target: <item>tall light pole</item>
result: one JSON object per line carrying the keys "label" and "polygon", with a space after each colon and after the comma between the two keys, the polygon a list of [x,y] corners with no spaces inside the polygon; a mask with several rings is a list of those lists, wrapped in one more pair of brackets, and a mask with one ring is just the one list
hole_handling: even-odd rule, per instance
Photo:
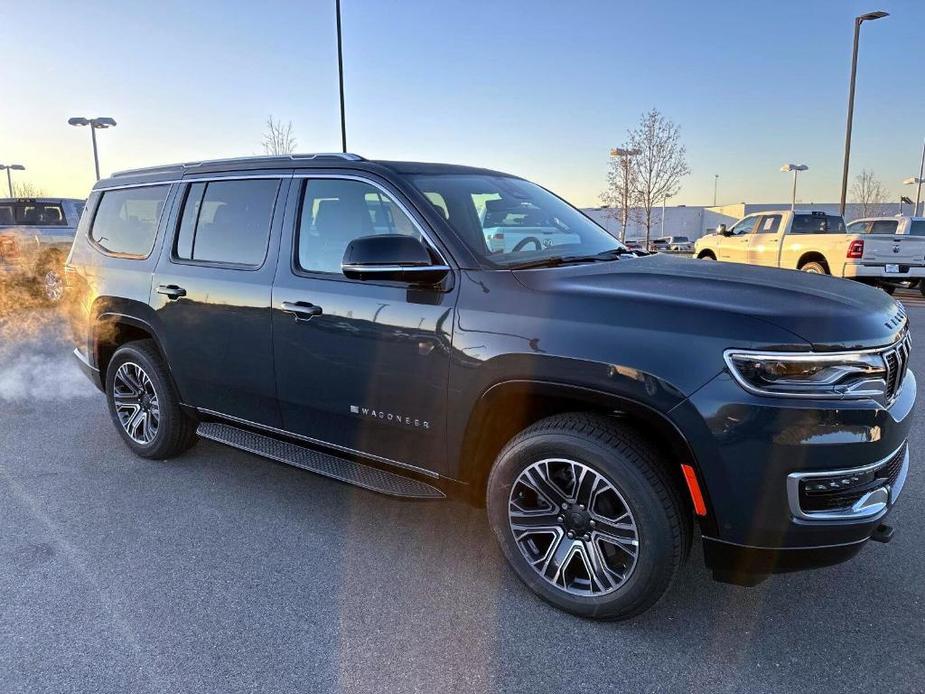
{"label": "tall light pole", "polygon": [[713,207],[716,207],[717,203],[717,193],[718,181],[719,175],[714,173],[714,190],[713,203]]}
{"label": "tall light pole", "polygon": [[[913,216],[917,216],[919,214],[918,209],[921,198],[921,194],[922,184],[925,183],[925,142],[923,142],[923,150],[921,159],[919,176],[907,178],[902,182],[905,184],[917,184],[915,206],[913,210]],[[925,210],[923,210],[923,214],[925,214]]]}
{"label": "tall light pole", "polygon": [[871,21],[888,16],[888,12],[877,11],[864,14],[855,18],[852,59],[849,94],[844,153],[843,175],[840,204],[840,213],[843,217],[845,211],[848,181],[850,152],[855,91],[860,25],[865,21]]}
{"label": "tall light pole", "polygon": [[631,162],[631,158],[641,154],[641,149],[612,148],[610,152],[611,157],[618,157],[623,171],[623,187],[621,204],[622,212],[622,225],[620,241],[624,243],[628,222],[630,195],[629,191]]}
{"label": "tall light pole", "polygon": [[336,18],[338,63],[340,112],[342,143],[342,152],[347,153],[347,142],[345,114],[344,78],[343,63],[342,38],[341,17],[341,4],[340,0],[336,0]]}
{"label": "tall light pole", "polygon": [[[793,172],[792,202],[791,207],[792,212],[795,208],[795,202],[797,186],[797,178],[798,172],[808,170],[808,166],[804,164],[789,164],[781,165],[780,172]],[[844,199],[842,202],[842,209],[844,209]]]}
{"label": "tall light pole", "polygon": [[26,169],[23,165],[19,164],[4,165],[0,164],[0,170],[6,170],[7,174],[8,181],[9,197],[12,198],[13,196],[13,192],[11,178],[11,171],[16,170],[21,171]]}
{"label": "tall light pole", "polygon": [[98,154],[97,143],[95,132],[98,129],[104,129],[117,126],[116,122],[113,118],[107,117],[85,118],[87,117],[73,117],[68,119],[68,123],[73,126],[90,126],[92,144],[93,150],[96,180],[100,180],[100,174]]}
{"label": "tall light pole", "polygon": [[667,199],[672,196],[666,195],[663,198],[662,210],[661,221],[660,219],[661,226],[661,230],[660,235],[664,238],[665,223],[666,203]]}

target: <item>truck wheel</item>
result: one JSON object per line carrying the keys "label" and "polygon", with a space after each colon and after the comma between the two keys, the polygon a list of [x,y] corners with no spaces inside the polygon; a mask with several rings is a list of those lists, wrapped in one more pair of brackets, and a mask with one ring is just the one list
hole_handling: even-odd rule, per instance
{"label": "truck wheel", "polygon": [[487,501],[489,520],[507,560],[524,583],[546,601],[575,615],[594,618],[623,619],[639,614],[656,603],[668,587],[690,546],[691,521],[678,493],[656,461],[656,454],[643,438],[606,416],[568,414],[549,417],[524,430],[507,444],[497,458],[488,480]]}
{"label": "truck wheel", "polygon": [[708,251],[703,251],[698,257],[698,259],[705,260],[715,261],[716,259],[712,253]]}
{"label": "truck wheel", "polygon": [[896,289],[896,285],[885,283],[880,285],[880,288],[884,291],[889,295],[893,295]]}
{"label": "truck wheel", "polygon": [[37,290],[43,301],[49,305],[58,305],[64,297],[65,286],[64,281],[64,262],[62,257],[56,253],[45,258],[39,266],[37,274]]}
{"label": "truck wheel", "polygon": [[810,261],[801,266],[800,270],[805,272],[819,274],[828,274],[827,268],[821,262],[815,261]]}
{"label": "truck wheel", "polygon": [[106,395],[112,419],[124,441],[136,455],[146,458],[166,459],[178,455],[192,446],[195,441],[195,422],[179,408],[179,401],[163,361],[152,339],[128,343],[118,349],[111,359],[106,372]]}

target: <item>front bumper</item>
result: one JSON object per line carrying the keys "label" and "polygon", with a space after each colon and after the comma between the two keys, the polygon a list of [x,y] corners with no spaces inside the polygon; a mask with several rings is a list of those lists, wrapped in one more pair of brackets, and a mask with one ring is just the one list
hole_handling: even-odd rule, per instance
{"label": "front bumper", "polygon": [[897,282],[908,280],[925,278],[925,265],[913,265],[897,263],[899,272],[886,272],[886,264],[844,263],[842,277],[853,279],[861,278],[866,279],[879,279]]}
{"label": "front bumper", "polygon": [[[709,496],[709,516],[702,525],[705,560],[718,579],[750,584],[771,573],[830,565],[854,556],[883,523],[901,493],[909,468],[908,437],[917,387],[914,374],[909,370],[902,387],[888,408],[869,401],[800,401],[755,396],[745,392],[725,371],[672,411],[672,418],[687,437],[700,467],[698,471]],[[837,508],[833,514],[817,507],[802,508],[799,486],[813,480],[830,480],[842,473],[869,470],[890,461],[898,451],[902,457],[896,468],[883,473],[882,484],[871,482],[853,513]]]}

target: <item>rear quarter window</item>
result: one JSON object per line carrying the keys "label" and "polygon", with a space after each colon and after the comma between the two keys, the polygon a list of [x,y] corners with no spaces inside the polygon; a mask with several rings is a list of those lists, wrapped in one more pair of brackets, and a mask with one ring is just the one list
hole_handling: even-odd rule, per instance
{"label": "rear quarter window", "polygon": [[909,235],[916,236],[925,236],[925,220],[913,220],[910,225]]}
{"label": "rear quarter window", "polygon": [[95,214],[89,237],[97,246],[107,253],[121,257],[139,259],[148,257],[152,251],[159,220],[162,213],[169,189],[169,185],[159,185],[106,191],[102,195]]}

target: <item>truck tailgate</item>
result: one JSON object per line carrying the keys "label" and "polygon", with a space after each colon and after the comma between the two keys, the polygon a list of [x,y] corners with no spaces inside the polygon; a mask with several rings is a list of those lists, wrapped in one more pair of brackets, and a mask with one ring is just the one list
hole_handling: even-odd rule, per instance
{"label": "truck tailgate", "polygon": [[862,236],[864,243],[864,251],[861,259],[864,264],[898,264],[920,266],[925,265],[925,237],[901,235],[871,235]]}

